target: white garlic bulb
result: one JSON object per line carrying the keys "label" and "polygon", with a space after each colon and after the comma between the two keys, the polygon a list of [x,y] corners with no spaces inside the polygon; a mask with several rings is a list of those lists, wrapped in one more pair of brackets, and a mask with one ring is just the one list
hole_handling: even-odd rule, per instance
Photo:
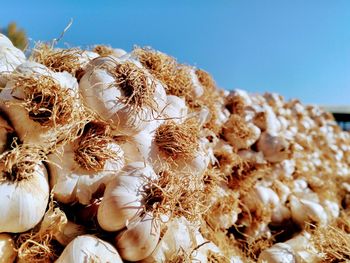
{"label": "white garlic bulb", "polygon": [[48,201],[49,195],[49,187],[46,169],[40,160],[40,157],[36,151],[30,148],[23,148],[16,148],[9,152],[6,152],[0,156],[1,167],[0,170],[0,202],[2,205],[0,221],[0,232],[6,232],[17,233],[26,231],[38,224],[44,215]]}
{"label": "white garlic bulb", "polygon": [[306,222],[315,222],[322,226],[326,225],[328,221],[328,217],[326,212],[322,206],[316,202],[300,198],[297,197],[291,194],[290,199],[290,207],[292,215],[292,219],[301,226],[303,227],[304,226]]}
{"label": "white garlic bulb", "polygon": [[145,185],[151,180],[157,177],[153,170],[150,166],[147,166],[143,163],[132,163],[123,168],[122,173],[115,177],[108,183],[101,203],[98,209],[97,218],[100,225],[105,231],[116,231],[125,227],[129,221],[134,221],[143,213],[143,193]]}
{"label": "white garlic bulb", "polygon": [[97,262],[104,262],[123,263],[122,259],[116,249],[110,244],[96,237],[89,235],[83,235],[76,238],[68,244],[60,256],[54,263],[74,263]]}
{"label": "white garlic bulb", "polygon": [[89,204],[93,194],[97,191],[102,184],[106,185],[123,167],[125,163],[123,151],[119,145],[115,143],[106,135],[95,133],[92,125],[85,134],[74,142],[63,147],[63,155],[56,154],[52,154],[48,157],[50,161],[48,165],[50,170],[51,177],[50,184],[53,190],[54,195],[57,200],[64,203],[70,203],[76,201],[82,204]]}
{"label": "white garlic bulb", "polygon": [[119,59],[110,57],[100,57],[90,62],[86,71],[79,84],[81,92],[87,105],[105,120],[112,120],[120,132],[121,130],[127,134],[132,134],[140,131],[151,125],[158,125],[154,120],[159,118],[161,112],[166,104],[166,94],[164,89],[160,82],[147,72],[138,62],[128,58]]}
{"label": "white garlic bulb", "polygon": [[148,158],[148,162],[152,164],[154,170],[158,173],[170,168],[180,173],[191,173],[201,175],[203,174],[209,163],[210,157],[206,148],[206,140],[200,138],[198,122],[189,119],[182,123],[176,123],[172,120],[164,123],[157,128],[154,134]]}
{"label": "white garlic bulb", "polygon": [[17,68],[14,76],[7,84],[0,94],[0,98],[3,103],[0,104],[1,109],[7,114],[21,140],[26,143],[36,144],[47,148],[51,147],[61,140],[65,140],[70,137],[73,137],[79,130],[75,127],[82,124],[84,120],[83,109],[80,104],[77,80],[67,72],[57,73],[52,72],[42,65],[34,62],[28,62],[21,65]]}
{"label": "white garlic bulb", "polygon": [[232,114],[229,119],[224,125],[223,132],[225,138],[234,148],[238,150],[243,149],[247,149],[255,143],[259,138],[261,132],[259,128],[253,124],[249,122],[245,122],[243,118],[236,114]]}

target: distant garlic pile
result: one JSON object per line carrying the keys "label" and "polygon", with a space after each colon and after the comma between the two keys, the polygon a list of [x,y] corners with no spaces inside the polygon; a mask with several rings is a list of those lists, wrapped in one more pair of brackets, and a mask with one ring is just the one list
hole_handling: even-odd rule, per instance
{"label": "distant garlic pile", "polygon": [[275,94],[256,95],[240,90],[229,92],[218,89],[210,75],[203,70],[177,62],[173,57],[149,48],[136,48],[129,53],[105,46],[95,46],[93,50],[83,50],[78,48],[62,49],[45,44],[37,44],[27,59],[4,35],[0,35],[0,165],[0,202],[2,206],[0,221],[0,262],[193,262],[332,262],[350,259],[350,133],[342,132],[330,114],[315,106],[304,106],[298,100],[287,101]]}

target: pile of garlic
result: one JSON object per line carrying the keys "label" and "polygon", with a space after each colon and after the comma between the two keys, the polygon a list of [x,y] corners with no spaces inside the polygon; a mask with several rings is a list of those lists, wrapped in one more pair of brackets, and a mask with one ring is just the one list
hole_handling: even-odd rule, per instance
{"label": "pile of garlic", "polygon": [[37,44],[28,58],[4,36],[0,34],[0,200],[3,207],[0,219],[0,262],[180,262],[319,262],[349,259],[350,231],[349,217],[350,199],[350,135],[339,128],[331,116],[315,106],[304,106],[298,100],[287,101],[275,94],[249,94],[242,90],[229,91],[220,90],[207,72],[178,62],[172,57],[150,48],[135,48],[130,52],[105,46],[96,46],[91,50],[56,48],[47,44]]}

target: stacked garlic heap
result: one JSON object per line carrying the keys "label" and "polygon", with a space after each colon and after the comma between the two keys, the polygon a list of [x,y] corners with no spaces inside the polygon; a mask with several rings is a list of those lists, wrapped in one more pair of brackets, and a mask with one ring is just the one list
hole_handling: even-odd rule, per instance
{"label": "stacked garlic heap", "polygon": [[149,48],[136,48],[131,52],[100,45],[89,51],[78,48],[62,49],[43,43],[37,44],[28,58],[4,36],[0,34],[0,199],[3,206],[0,222],[0,262],[180,262],[329,262],[349,259],[350,229],[349,219],[350,195],[350,135],[339,128],[329,114],[314,106],[304,106],[298,100],[288,101],[275,94],[257,95],[238,90],[229,93],[218,89],[208,72],[178,62],[170,56]]}

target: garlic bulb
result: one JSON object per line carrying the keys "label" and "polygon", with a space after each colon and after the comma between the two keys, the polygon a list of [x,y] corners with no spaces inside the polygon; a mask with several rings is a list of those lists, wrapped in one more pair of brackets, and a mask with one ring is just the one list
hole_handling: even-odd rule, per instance
{"label": "garlic bulb", "polygon": [[252,212],[256,210],[258,206],[262,206],[266,208],[273,208],[277,207],[280,203],[280,201],[278,195],[271,189],[267,187],[261,186],[255,186],[250,193],[249,192],[245,198],[244,197],[244,202]]}
{"label": "garlic bulb", "polygon": [[3,153],[0,157],[1,168],[0,181],[0,202],[2,205],[0,221],[0,232],[6,232],[17,233],[26,231],[38,224],[44,215],[48,201],[49,193],[49,188],[47,176],[47,172],[44,166],[40,161],[42,157],[39,154],[37,149],[21,147],[17,147],[11,151]]}
{"label": "garlic bulb", "polygon": [[253,121],[256,126],[260,128],[261,131],[265,131],[272,135],[276,135],[280,132],[281,126],[279,120],[276,115],[273,111],[271,107],[267,105],[264,105],[263,110],[263,111],[257,113],[254,117]]}
{"label": "garlic bulb", "polygon": [[79,129],[78,129],[84,122],[86,117],[79,100],[77,81],[68,72],[58,73],[53,73],[43,66],[39,64],[31,62],[20,66],[6,86],[0,93],[0,98],[3,102],[0,106],[5,111],[19,136],[22,142],[36,144],[47,148],[51,147],[59,141],[64,141],[75,136]]}
{"label": "garlic bulb", "polygon": [[158,173],[170,168],[180,173],[183,172],[188,172],[202,175],[209,164],[210,156],[205,148],[205,141],[200,139],[199,128],[198,123],[191,119],[185,120],[185,122],[178,124],[171,120],[164,123],[156,129],[149,154],[149,162],[153,164],[154,170]]}
{"label": "garlic bulb", "polygon": [[149,256],[153,251],[157,245],[160,235],[160,227],[158,221],[148,214],[146,214],[141,217],[141,219],[131,223],[126,226],[126,230],[123,231],[118,234],[115,239],[115,245],[122,258],[129,261],[136,261],[141,260]]}
{"label": "garlic bulb", "polygon": [[186,259],[190,262],[211,262],[206,260],[210,253],[220,254],[220,250],[212,243],[206,241],[198,230],[198,226],[187,221],[183,216],[179,218],[173,218],[169,223],[168,221],[166,230],[156,248],[150,256],[141,262],[165,262],[170,259],[177,260],[181,259],[185,261]]}
{"label": "garlic bulb", "polygon": [[211,191],[213,195],[209,196],[210,200],[210,208],[205,215],[205,220],[212,228],[217,229],[227,229],[234,225],[238,219],[238,215],[241,211],[239,207],[238,208],[238,203],[239,197],[237,193],[228,188],[225,184],[217,185],[212,191]]}
{"label": "garlic bulb", "polygon": [[49,162],[49,166],[51,177],[50,184],[53,189],[55,199],[64,203],[70,203],[76,201],[82,204],[89,204],[93,194],[97,191],[102,184],[107,184],[123,167],[125,163],[123,150],[108,136],[98,131],[98,127],[94,127],[94,124],[86,128],[83,135],[74,142],[63,147],[63,156],[55,153],[48,156]]}
{"label": "garlic bulb", "polygon": [[263,152],[265,159],[270,162],[280,162],[284,160],[289,158],[290,154],[289,147],[289,143],[282,137],[278,136],[274,136],[266,132],[263,132],[260,137],[258,142],[257,145],[258,150]]}
{"label": "garlic bulb", "polygon": [[143,205],[143,193],[145,185],[151,180],[157,177],[152,168],[142,163],[133,163],[126,166],[120,174],[112,179],[107,185],[102,201],[98,209],[97,217],[99,225],[106,231],[117,231],[127,226],[128,222],[136,220],[142,213],[144,208]]}
{"label": "garlic bulb", "polygon": [[98,262],[104,262],[123,263],[122,259],[115,248],[110,244],[96,237],[89,235],[83,235],[76,238],[69,243],[55,263],[65,263],[69,262],[73,263]]}
{"label": "garlic bulb", "polygon": [[120,59],[109,57],[101,57],[92,61],[88,66],[85,74],[80,81],[80,89],[87,105],[105,120],[112,120],[120,132],[121,130],[127,134],[131,134],[142,130],[148,126],[153,125],[158,125],[153,121],[158,118],[162,110],[166,104],[166,96],[165,91],[160,82],[142,68],[142,66],[130,59]]}
{"label": "garlic bulb", "polygon": [[0,262],[6,263],[10,263],[14,262],[17,254],[14,242],[12,238],[9,234],[1,233],[0,234]]}
{"label": "garlic bulb", "polygon": [[326,225],[328,221],[328,217],[326,212],[322,206],[316,202],[300,198],[295,197],[297,196],[291,195],[290,198],[290,206],[292,215],[292,219],[301,226],[303,227],[304,226],[306,222],[315,222],[322,226]]}
{"label": "garlic bulb", "polygon": [[238,150],[243,149],[247,149],[257,141],[261,133],[258,127],[251,123],[246,123],[240,116],[236,114],[232,114],[229,119],[224,125],[223,132],[225,138],[234,148]]}
{"label": "garlic bulb", "polygon": [[312,242],[311,241],[311,235],[307,232],[305,231],[301,232],[301,233],[285,242],[285,244],[289,245],[293,250],[298,262],[312,263],[317,262],[321,262],[322,253],[319,253]]}

